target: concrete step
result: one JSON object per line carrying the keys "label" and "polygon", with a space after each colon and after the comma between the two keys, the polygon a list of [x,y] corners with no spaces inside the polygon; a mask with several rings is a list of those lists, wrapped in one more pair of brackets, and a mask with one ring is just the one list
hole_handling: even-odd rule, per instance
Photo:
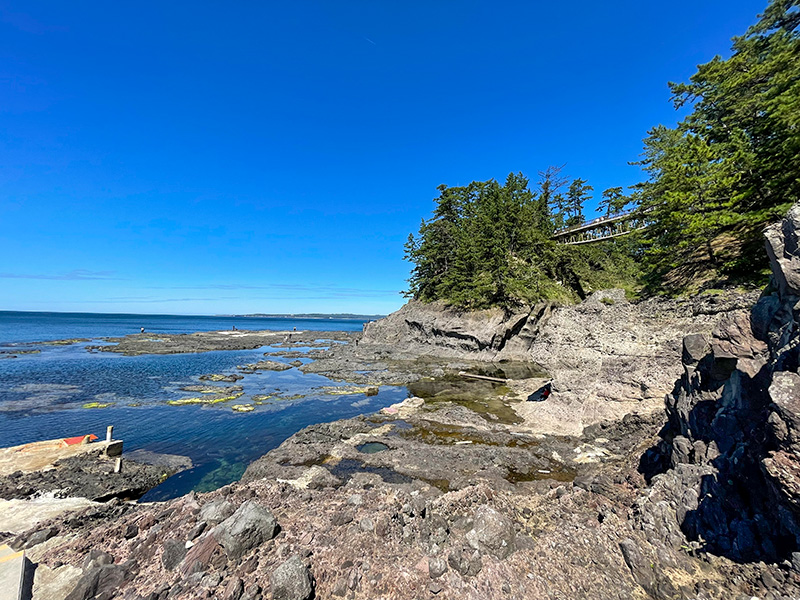
{"label": "concrete step", "polygon": [[21,600],[24,581],[26,561],[24,551],[15,552],[5,544],[0,547],[0,600]]}

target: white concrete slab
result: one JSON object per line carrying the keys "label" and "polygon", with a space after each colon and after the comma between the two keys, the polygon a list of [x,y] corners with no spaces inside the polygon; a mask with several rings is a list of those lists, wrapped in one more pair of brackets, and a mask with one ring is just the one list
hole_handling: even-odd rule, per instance
{"label": "white concrete slab", "polygon": [[0,555],[0,600],[21,600],[25,573],[25,556],[24,551],[16,552],[9,552],[10,548],[4,546],[0,548],[1,557]]}

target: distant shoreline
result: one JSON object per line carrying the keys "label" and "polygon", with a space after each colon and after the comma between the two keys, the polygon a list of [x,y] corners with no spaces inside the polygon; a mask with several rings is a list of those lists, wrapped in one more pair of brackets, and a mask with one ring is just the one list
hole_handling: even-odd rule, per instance
{"label": "distant shoreline", "polygon": [[280,314],[255,313],[247,314],[189,314],[147,313],[120,313],[69,311],[29,311],[0,309],[0,316],[7,315],[76,315],[81,316],[94,315],[111,316],[156,317],[201,318],[258,318],[333,319],[358,320],[374,320],[382,318],[387,315],[366,315],[347,313],[313,313],[291,314],[286,313]]}
{"label": "distant shoreline", "polygon": [[385,317],[387,315],[363,315],[346,313],[338,314],[312,313],[290,314],[277,314],[255,313],[254,314],[220,315],[219,316],[242,318],[288,318],[311,319],[336,319],[359,320],[377,320]]}

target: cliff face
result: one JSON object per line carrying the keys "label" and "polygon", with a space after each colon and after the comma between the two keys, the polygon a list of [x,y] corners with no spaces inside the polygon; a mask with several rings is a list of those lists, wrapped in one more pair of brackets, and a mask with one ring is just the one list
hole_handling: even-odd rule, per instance
{"label": "cliff face", "polygon": [[[329,366],[346,366],[346,359],[363,371],[369,370],[369,361],[388,358],[413,360],[419,357],[435,357],[451,363],[458,360],[515,361],[538,364],[552,379],[553,395],[548,403],[533,403],[519,407],[537,430],[546,433],[580,434],[584,427],[606,420],[614,420],[632,412],[647,414],[662,409],[664,395],[668,393],[681,373],[681,337],[694,332],[711,333],[726,315],[745,321],[759,294],[722,294],[682,300],[654,299],[633,303],[626,300],[623,290],[606,290],[594,294],[579,305],[558,306],[545,302],[513,313],[498,309],[472,312],[462,311],[436,303],[426,304],[413,301],[384,319],[368,324],[358,347],[336,347],[333,361],[322,360],[311,367],[330,374]],[[531,390],[514,390],[525,395]]]}
{"label": "cliff face", "polygon": [[[797,369],[800,346],[800,256],[797,249],[800,232],[800,204],[795,205],[784,220],[765,232],[774,281],[747,316],[739,313],[726,316],[711,335],[694,334],[683,338],[683,374],[667,398],[668,423],[659,446],[646,455],[643,463],[653,478],[655,488],[661,487],[678,507],[684,533],[710,551],[740,561],[787,559],[800,548],[800,376]],[[800,553],[792,559],[800,564]]]}

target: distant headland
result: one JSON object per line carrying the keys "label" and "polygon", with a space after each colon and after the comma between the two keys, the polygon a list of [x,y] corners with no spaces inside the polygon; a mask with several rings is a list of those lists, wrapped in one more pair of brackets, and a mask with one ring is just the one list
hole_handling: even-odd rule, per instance
{"label": "distant headland", "polygon": [[376,320],[384,317],[387,315],[365,315],[346,313],[336,313],[332,314],[320,313],[306,313],[284,314],[255,313],[251,314],[221,315],[219,316],[250,318],[291,318],[314,319],[337,319],[360,320]]}

